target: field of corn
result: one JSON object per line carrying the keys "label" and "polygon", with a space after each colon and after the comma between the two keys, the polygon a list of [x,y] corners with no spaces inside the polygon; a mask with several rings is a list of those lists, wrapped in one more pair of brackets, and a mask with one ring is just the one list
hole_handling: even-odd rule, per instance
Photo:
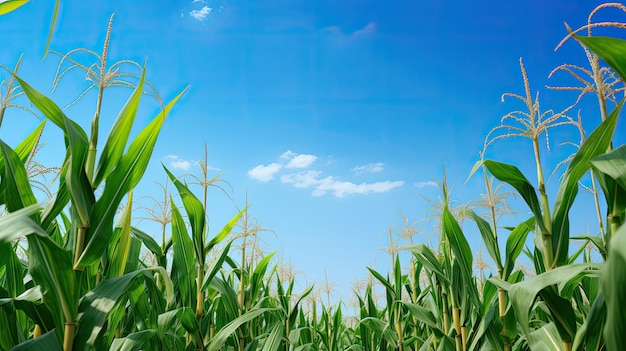
{"label": "field of corn", "polygon": [[[511,136],[531,139],[537,174],[524,175],[516,166],[482,158],[469,173],[485,179],[483,202],[487,216],[453,204],[444,175],[437,215],[437,246],[411,245],[392,250],[391,272],[369,270],[369,283],[355,292],[358,304],[356,315],[348,315],[346,306],[311,298],[313,286],[297,290],[293,275],[282,273],[271,255],[246,252],[258,229],[244,207],[215,236],[207,234],[207,189],[223,180],[207,176],[206,159],[202,177],[179,179],[164,167],[173,188],[164,187],[160,233],[148,233],[133,225],[133,190],[142,179],[165,118],[184,92],[164,104],[143,73],[133,85],[107,59],[111,22],[102,54],[93,53],[98,62],[90,67],[74,59],[74,52],[56,53],[60,60],[54,88],[70,69],[84,70],[98,94],[93,120],[71,120],[55,102],[20,78],[19,61],[15,67],[2,66],[7,78],[0,83],[0,121],[25,98],[45,121],[18,145],[0,144],[0,350],[261,350],[265,351],[346,350],[626,350],[626,184],[626,146],[612,143],[622,105],[626,78],[626,40],[592,35],[592,28],[625,24],[592,21],[595,12],[611,7],[626,11],[622,4],[601,5],[589,15],[588,26],[564,33],[565,39],[579,42],[590,63],[587,68],[565,64],[555,69],[572,75],[582,85],[560,88],[597,96],[599,123],[593,131],[584,131],[581,122],[566,115],[576,104],[562,112],[541,112],[520,59],[524,93],[507,93],[503,97],[522,100],[527,110],[508,113],[486,138],[483,153]],[[577,152],[561,163],[566,166],[554,199],[548,199],[540,139],[551,129],[564,125],[577,126],[582,137]],[[98,129],[102,92],[110,86],[131,86],[132,91],[108,134]],[[36,161],[44,125],[64,131],[65,162],[49,169]],[[570,227],[569,212],[582,186],[592,193],[595,201],[585,205],[600,227],[597,233],[575,237],[581,231]],[[475,258],[464,232],[464,221],[476,226],[494,266],[489,277],[475,275]],[[499,224],[507,200],[499,184],[507,185],[526,204],[529,215],[514,226]],[[145,94],[156,96],[163,109],[132,141],[130,135],[141,99]],[[18,9],[20,1],[0,2],[0,15]],[[38,179],[45,172],[56,175],[53,188]],[[188,188],[191,183],[200,184],[204,192],[197,194]],[[89,135],[81,126],[91,122]],[[520,259],[528,264],[521,270]]]}

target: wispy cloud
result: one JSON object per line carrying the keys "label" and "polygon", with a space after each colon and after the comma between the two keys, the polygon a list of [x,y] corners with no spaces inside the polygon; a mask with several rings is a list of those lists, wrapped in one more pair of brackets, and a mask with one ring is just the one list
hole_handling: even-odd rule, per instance
{"label": "wispy cloud", "polygon": [[321,177],[322,172],[310,170],[281,176],[281,182],[292,185],[297,188],[313,188],[312,196],[322,196],[329,192],[336,197],[344,197],[348,195],[359,194],[366,194],[387,192],[395,188],[403,185],[404,181],[386,181],[370,183],[362,183],[358,184],[348,181],[337,180],[334,176]]}
{"label": "wispy cloud", "polygon": [[201,9],[197,10],[193,10],[189,12],[189,15],[195,19],[204,22],[213,9],[207,6],[203,6]]}
{"label": "wispy cloud", "polygon": [[168,160],[169,160],[168,164],[169,168],[174,169],[186,171],[190,170],[193,165],[197,164],[197,161],[193,160],[187,160],[182,158],[177,155],[171,155],[171,154],[164,157]]}
{"label": "wispy cloud", "polygon": [[376,32],[377,28],[376,24],[374,22],[370,22],[362,28],[355,31],[351,34],[354,37],[368,36],[373,34]]}
{"label": "wispy cloud", "polygon": [[381,162],[377,162],[375,163],[370,163],[353,168],[352,171],[355,172],[358,176],[358,174],[367,173],[377,173],[383,171],[384,169],[385,164]]}
{"label": "wispy cloud", "polygon": [[346,32],[339,26],[330,26],[322,29],[327,32],[332,33],[344,39],[357,38],[367,37],[373,35],[377,32],[377,26],[375,22],[369,22],[363,27],[358,29],[351,32]]}
{"label": "wispy cloud", "polygon": [[206,0],[193,0],[192,3],[206,3]]}
{"label": "wispy cloud", "polygon": [[415,188],[421,188],[432,187],[436,187],[439,185],[434,181],[423,181],[414,183]]}
{"label": "wispy cloud", "polygon": [[279,157],[282,159],[288,161],[285,168],[308,168],[317,160],[317,156],[309,154],[298,154],[288,150]]}
{"label": "wispy cloud", "polygon": [[264,182],[268,182],[274,178],[274,175],[280,171],[282,167],[279,163],[272,163],[267,165],[259,165],[249,170],[247,174],[250,178]]}

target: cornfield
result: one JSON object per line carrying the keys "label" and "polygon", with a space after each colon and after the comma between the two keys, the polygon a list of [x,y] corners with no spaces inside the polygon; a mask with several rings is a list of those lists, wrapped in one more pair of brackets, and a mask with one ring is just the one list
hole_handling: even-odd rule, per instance
{"label": "cornfield", "polygon": [[[626,24],[592,21],[594,13],[611,6],[626,12],[623,4],[602,4],[589,17],[589,24],[565,36],[580,43],[590,63],[588,69],[565,64],[552,71],[569,73],[583,85],[553,88],[597,95],[600,124],[587,136],[580,121],[567,116],[572,107],[560,112],[542,112],[530,86],[524,63],[520,60],[524,94],[507,93],[502,97],[521,100],[528,110],[511,112],[486,136],[484,148],[470,176],[482,173],[487,191],[481,203],[488,213],[482,216],[470,208],[454,206],[445,177],[440,184],[441,200],[437,205],[437,247],[418,244],[393,249],[390,273],[367,269],[371,280],[356,292],[357,314],[350,317],[344,305],[313,299],[313,285],[297,292],[294,274],[283,274],[270,254],[255,251],[256,232],[265,230],[250,220],[246,206],[216,233],[208,234],[206,189],[223,182],[219,176],[208,178],[206,159],[202,176],[191,179],[205,190],[199,195],[164,166],[163,172],[176,190],[163,186],[161,233],[148,233],[132,224],[136,211],[132,193],[143,177],[165,119],[185,91],[164,104],[155,88],[145,77],[145,68],[133,62],[106,63],[111,23],[101,56],[94,53],[96,64],[84,64],[74,59],[74,50],[61,56],[54,87],[73,69],[84,70],[99,96],[88,133],[50,98],[20,78],[18,68],[3,67],[8,74],[0,98],[0,122],[16,105],[15,98],[24,97],[45,119],[28,137],[13,147],[0,140],[0,298],[0,350],[239,350],[287,351],[334,350],[626,350],[626,145],[614,145],[613,138],[624,99],[618,97],[626,80],[626,40],[591,35],[593,28],[609,25],[624,28]],[[582,137],[576,153],[561,163],[567,165],[552,203],[549,199],[541,156],[540,138],[552,129],[567,125],[578,127]],[[515,166],[486,158],[488,151],[511,136],[531,139],[536,166],[535,183]],[[590,175],[595,202],[589,205],[589,212],[598,218],[599,233],[575,237],[569,216],[583,177]],[[102,91],[115,85],[133,89],[105,139],[98,138]],[[63,131],[65,147],[63,163],[48,169],[35,161],[44,125]],[[475,224],[495,269],[490,277],[475,275],[475,259],[463,229],[463,220]],[[498,223],[505,201],[495,180],[512,188],[531,213],[515,226],[503,226]],[[131,140],[131,131],[144,94],[156,97],[162,111]],[[18,8],[19,1],[1,2],[0,15]],[[55,174],[54,190],[37,179],[45,173]],[[122,73],[122,67],[135,67],[141,74]],[[517,264],[522,258],[533,265],[522,270]],[[581,247],[571,245],[573,239],[585,241]],[[599,253],[595,259],[589,247]],[[36,194],[48,195],[43,201]]]}

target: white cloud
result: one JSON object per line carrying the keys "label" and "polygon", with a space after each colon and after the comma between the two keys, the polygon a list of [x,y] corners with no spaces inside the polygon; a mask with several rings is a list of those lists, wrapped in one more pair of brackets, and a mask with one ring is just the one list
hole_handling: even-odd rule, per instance
{"label": "white cloud", "polygon": [[423,181],[415,183],[414,182],[414,186],[418,188],[435,187],[439,186],[438,185],[435,181]]}
{"label": "white cloud", "polygon": [[375,173],[383,171],[385,164],[381,162],[376,162],[378,163],[370,163],[353,168],[352,171],[356,173],[356,174],[367,173]]}
{"label": "white cloud", "polygon": [[198,3],[198,2],[202,3],[206,3],[206,0],[193,0],[192,3]]}
{"label": "white cloud", "polygon": [[358,37],[371,35],[375,33],[377,28],[376,24],[374,22],[370,22],[364,27],[360,29],[353,32],[352,35],[354,37]]}
{"label": "white cloud", "polygon": [[213,9],[207,6],[203,6],[200,10],[193,10],[189,12],[189,15],[194,18],[200,21],[204,21],[211,12],[212,10]]}
{"label": "white cloud", "polygon": [[164,157],[169,160],[169,168],[181,170],[186,171],[190,170],[193,165],[197,164],[197,161],[193,160],[187,160],[183,159],[179,156],[170,154]]}
{"label": "white cloud", "polygon": [[281,159],[288,160],[288,162],[285,168],[308,168],[316,161],[318,157],[314,155],[308,154],[298,154],[288,150],[280,156]]}
{"label": "white cloud", "polygon": [[275,174],[279,172],[282,167],[281,164],[273,163],[268,165],[259,165],[249,170],[247,174],[250,178],[258,180],[262,182],[268,182],[273,179]]}
{"label": "white cloud", "polygon": [[386,192],[403,185],[404,181],[386,181],[371,183],[364,183],[358,184],[347,181],[340,181],[331,176],[320,178],[322,172],[310,170],[281,176],[281,182],[291,184],[295,187],[300,188],[313,188],[312,196],[321,196],[330,192],[336,197],[343,197],[354,194],[366,194]]}

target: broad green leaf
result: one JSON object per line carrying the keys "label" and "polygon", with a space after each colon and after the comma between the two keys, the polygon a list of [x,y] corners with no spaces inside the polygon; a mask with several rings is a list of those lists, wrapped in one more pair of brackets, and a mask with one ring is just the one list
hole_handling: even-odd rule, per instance
{"label": "broad green leaf", "polygon": [[626,190],[626,145],[623,145],[607,153],[600,155],[592,159],[591,162],[594,166],[605,174],[613,178],[622,189]]}
{"label": "broad green leaf", "polygon": [[171,275],[173,283],[178,287],[182,305],[186,307],[195,308],[196,302],[196,290],[195,286],[196,274],[195,270],[196,264],[196,260],[194,257],[193,244],[190,238],[181,214],[177,207],[173,205],[172,210],[172,220],[171,227],[172,231],[173,253],[172,271]]}
{"label": "broad green leaf", "polygon": [[17,239],[35,233],[44,236],[49,236],[29,217],[38,213],[41,209],[36,205],[32,205],[7,214],[0,217],[0,245],[8,244]]}
{"label": "broad green leaf", "polygon": [[16,76],[16,79],[19,83],[23,91],[33,105],[38,109],[50,120],[60,128],[64,131],[66,130],[64,118],[64,114],[60,108],[51,100],[43,94],[38,91],[31,86],[20,78]]}
{"label": "broad green leaf", "polygon": [[114,171],[107,177],[104,189],[101,196],[95,204],[91,216],[92,223],[87,236],[88,241],[78,263],[79,268],[97,263],[106,247],[112,231],[113,220],[117,209],[123,197],[138,184],[144,173],[149,161],[161,128],[169,111],[182,95],[183,91],[171,101],[155,119],[139,133],[129,147],[127,152],[123,155]]}
{"label": "broad green leaf", "polygon": [[29,182],[24,166],[17,153],[6,144],[0,140],[0,146],[4,161],[4,171],[2,175],[2,184],[6,192],[7,209],[12,212],[37,203],[37,202]]}
{"label": "broad green leaf", "polygon": [[206,246],[206,252],[209,252],[214,246],[218,244],[226,238],[231,232],[245,211],[247,211],[247,208],[245,208],[236,215],[222,228],[218,234],[213,237]]}
{"label": "broad green leaf", "polygon": [[606,325],[604,331],[604,336],[606,344],[608,350],[622,350],[626,348],[626,307],[626,277],[623,272],[626,272],[626,226],[622,225],[619,229],[613,236],[611,240],[609,254],[602,277],[602,289],[607,310]]}
{"label": "broad green leaf", "polygon": [[97,188],[100,183],[104,180],[117,165],[123,154],[136,116],[142,93],[145,79],[145,69],[144,67],[140,80],[132,94],[129,98],[116,119],[106,140],[99,159],[95,177],[93,181],[93,187]]}
{"label": "broad green leaf", "polygon": [[67,173],[65,175],[65,181],[74,207],[80,218],[80,222],[77,226],[90,226],[90,213],[95,200],[90,182],[85,171],[85,163],[88,146],[88,139],[83,129],[64,115],[65,128],[70,156]]}
{"label": "broad green leaf", "polygon": [[269,336],[265,340],[264,345],[261,351],[276,351],[280,347],[282,339],[282,335],[284,330],[283,323],[276,323]]}
{"label": "broad green leaf", "polygon": [[43,120],[38,127],[33,130],[26,138],[21,141],[19,145],[15,149],[15,151],[18,155],[23,165],[32,153],[37,145],[37,144],[40,139],[44,129],[47,120]]}
{"label": "broad green leaf", "polygon": [[601,292],[593,303],[589,312],[586,317],[582,326],[578,329],[572,347],[574,351],[581,349],[582,344],[586,346],[582,350],[600,350],[604,346],[603,331],[606,323],[607,311],[603,295]]}
{"label": "broad green leaf", "polygon": [[52,22],[50,27],[49,34],[47,39],[46,46],[44,51],[43,58],[45,58],[48,52],[48,51],[56,23],[57,17],[58,12],[60,4],[60,0],[56,0],[55,3],[55,7],[53,13]]}
{"label": "broad green leaf", "polygon": [[136,237],[141,240],[148,250],[150,250],[155,256],[159,257],[163,256],[163,252],[160,246],[150,235],[139,229],[135,227],[131,227],[131,233]]}
{"label": "broad green leaf", "polygon": [[402,249],[412,252],[417,260],[423,265],[425,269],[435,274],[439,280],[443,282],[447,285],[451,284],[448,278],[444,273],[441,265],[435,256],[430,248],[423,244],[419,244],[411,246],[405,247]]}
{"label": "broad green leaf", "polygon": [[9,13],[26,4],[29,0],[8,0],[0,2],[0,16]]}
{"label": "broad green leaf", "polygon": [[210,271],[205,275],[204,280],[202,284],[202,290],[206,290],[208,288],[211,281],[217,274],[220,270],[225,260],[228,256],[229,251],[232,243],[232,239],[224,248],[222,252],[218,258],[214,263]]}
{"label": "broad green leaf", "polygon": [[506,254],[503,279],[506,280],[512,272],[516,261],[523,249],[529,232],[533,231],[535,227],[535,217],[532,217],[527,220],[519,224],[509,235],[506,242]]}
{"label": "broad green leaf", "polygon": [[423,323],[427,326],[433,331],[437,332],[437,335],[440,337],[443,333],[440,329],[436,319],[431,310],[416,304],[400,300],[395,303],[399,303],[406,307],[411,315],[416,318],[417,318],[420,323]]}
{"label": "broad green leaf", "polygon": [[125,273],[125,269],[128,261],[128,256],[130,251],[131,239],[131,229],[132,197],[132,189],[128,196],[128,201],[120,220],[120,235],[115,247],[110,264],[109,273],[109,278],[112,278],[121,276]]}
{"label": "broad green leaf", "polygon": [[148,330],[144,330],[132,333],[122,338],[118,338],[114,340],[109,350],[112,351],[137,351],[146,349],[146,345],[150,340],[156,333],[155,330],[150,329]]}
{"label": "broad green leaf", "polygon": [[204,208],[202,203],[191,191],[186,184],[181,183],[163,164],[163,168],[178,191],[189,220],[191,228],[195,252],[197,260],[203,262],[206,256],[205,246],[206,231],[205,222],[206,220]]}
{"label": "broad green leaf", "polygon": [[552,218],[552,242],[554,250],[555,264],[558,266],[566,264],[568,259],[569,241],[569,211],[578,192],[579,182],[580,178],[590,169],[590,163],[591,159],[601,154],[606,152],[611,143],[620,110],[623,105],[623,100],[613,111],[606,120],[601,123],[583,143],[572,159],[565,173],[558,190],[554,206],[554,210]]}
{"label": "broad green leaf", "polygon": [[61,343],[58,338],[55,329],[44,334],[37,338],[31,339],[20,344],[9,350],[12,351],[30,351],[35,350],[58,351],[62,351]]}
{"label": "broad green leaf", "polygon": [[206,347],[206,351],[216,351],[221,349],[230,336],[234,334],[240,326],[246,323],[251,321],[269,311],[273,311],[278,309],[272,308],[253,308],[251,310],[236,318],[219,330],[211,340]]}
{"label": "broad green leaf", "polygon": [[497,241],[495,228],[492,229],[489,223],[485,220],[479,216],[472,210],[469,210],[464,213],[475,221],[480,233],[486,248],[489,254],[496,264],[498,269],[502,269],[502,261],[499,247]]}
{"label": "broad green leaf", "polygon": [[[586,263],[588,264],[578,264],[559,267],[523,281],[512,285],[508,287],[509,296],[520,326],[527,336],[530,332],[529,325],[530,325],[529,314],[532,307],[538,294],[544,289],[554,285],[558,285],[558,292],[564,295],[562,291],[567,290],[568,286],[577,285],[584,276],[592,274],[598,274],[599,266],[596,264]],[[501,284],[495,279],[490,279],[496,285]]]}
{"label": "broad green leaf", "polygon": [[616,72],[617,72],[621,79],[626,82],[626,41],[622,39],[610,37],[596,36],[591,37],[574,35],[574,38],[579,41],[601,58]]}
{"label": "broad green leaf", "polygon": [[521,172],[517,167],[510,165],[494,161],[487,160],[483,162],[491,174],[501,181],[507,183],[517,190],[529,207],[536,219],[540,219],[537,222],[542,232],[547,232],[545,225],[542,219],[542,212],[536,192],[533,186]]}
{"label": "broad green leaf", "polygon": [[133,281],[140,276],[151,279],[147,272],[152,271],[159,272],[164,280],[164,284],[166,288],[166,295],[170,297],[173,293],[173,286],[164,269],[160,267],[154,267],[135,271],[117,278],[109,279],[103,281],[93,290],[87,293],[81,300],[79,310],[81,313],[79,320],[79,327],[75,337],[74,345],[79,346],[78,351],[93,348],[97,338],[101,331],[108,315],[113,309],[133,286]]}
{"label": "broad green leaf", "polygon": [[558,334],[557,329],[554,323],[549,323],[534,331],[528,335],[528,342],[531,350],[553,350],[555,351],[562,350],[562,343]]}

